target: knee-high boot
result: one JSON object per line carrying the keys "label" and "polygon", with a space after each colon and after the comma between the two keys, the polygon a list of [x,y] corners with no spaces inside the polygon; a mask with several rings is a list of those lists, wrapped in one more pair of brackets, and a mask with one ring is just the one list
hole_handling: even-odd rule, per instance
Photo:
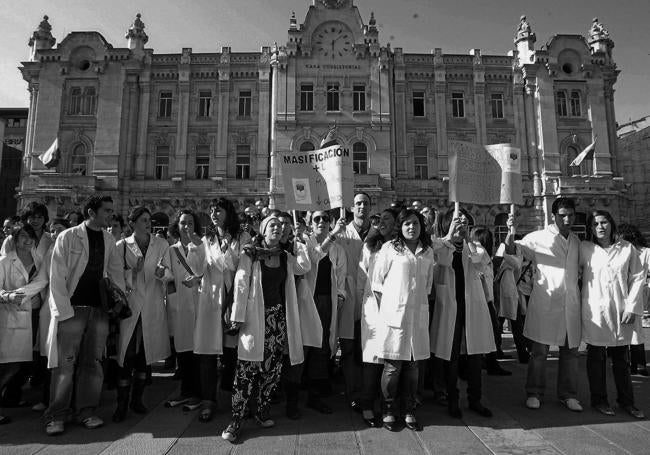
{"label": "knee-high boot", "polygon": [[117,387],[117,407],[112,417],[113,422],[117,423],[121,422],[125,420],[128,408],[129,398],[130,393],[131,389],[131,384],[127,381],[119,381]]}
{"label": "knee-high boot", "polygon": [[134,379],[131,396],[130,407],[132,411],[138,414],[144,414],[148,412],[147,408],[143,405],[142,399],[146,382],[146,372],[138,372],[136,377]]}

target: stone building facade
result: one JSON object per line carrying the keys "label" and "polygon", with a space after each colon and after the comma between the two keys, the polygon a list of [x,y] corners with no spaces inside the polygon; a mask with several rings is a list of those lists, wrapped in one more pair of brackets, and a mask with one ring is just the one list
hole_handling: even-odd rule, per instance
{"label": "stone building facade", "polygon": [[16,189],[20,183],[21,172],[22,168],[28,112],[27,108],[0,108],[0,220],[4,220],[7,216],[15,215],[17,210]]}
{"label": "stone building facade", "polygon": [[[487,144],[510,142],[522,149],[525,206],[520,209],[521,224],[527,231],[543,226],[550,215],[550,204],[559,194],[577,197],[582,211],[602,205],[618,216],[623,187],[617,168],[615,118],[613,96],[618,73],[612,54],[614,43],[596,18],[586,35],[554,35],[544,46],[536,47],[536,37],[524,16],[515,31],[513,50],[504,55],[486,55],[476,48],[465,54],[449,54],[438,48],[421,55],[384,44],[372,12],[366,24],[352,0],[313,0],[301,24],[292,14],[286,42],[262,46],[260,52],[237,52],[226,46],[212,53],[194,53],[189,47],[176,54],[159,54],[147,46],[149,37],[139,13],[126,34],[126,47],[115,47],[97,32],[72,32],[56,45],[46,17],[30,39],[31,58],[20,67],[31,94],[23,177],[18,195],[20,203],[43,198],[52,209],[76,205],[88,194],[99,191],[113,195],[121,212],[142,202],[165,215],[184,205],[204,211],[212,198],[225,196],[243,203],[262,197],[281,208],[284,194],[275,161],[277,151],[315,149],[334,125],[338,141],[352,150],[356,187],[371,194],[376,208],[387,206],[391,201],[419,199],[442,210],[453,205],[448,199],[447,140],[455,139]],[[504,225],[506,207],[468,206],[476,224]],[[58,136],[63,158],[56,168],[46,169],[37,158]],[[575,168],[568,163],[597,136],[596,157]]]}

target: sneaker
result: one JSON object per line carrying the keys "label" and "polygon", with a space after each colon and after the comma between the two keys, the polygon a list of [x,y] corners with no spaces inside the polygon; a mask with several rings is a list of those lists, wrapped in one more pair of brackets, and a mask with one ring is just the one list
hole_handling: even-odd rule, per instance
{"label": "sneaker", "polygon": [[562,403],[570,410],[574,412],[580,412],[584,411],[578,400],[574,398],[570,398],[568,399],[562,400]]}
{"label": "sneaker", "polygon": [[44,403],[40,402],[32,406],[32,411],[37,412],[44,412],[47,407]]}
{"label": "sneaker", "polygon": [[593,405],[594,409],[601,413],[601,414],[609,416],[613,416],[615,415],[615,411],[606,403],[601,403],[603,404]]}
{"label": "sneaker", "polygon": [[190,401],[190,397],[189,397],[181,395],[178,396],[166,401],[164,405],[167,408],[171,408],[186,404]]}
{"label": "sneaker", "polygon": [[100,427],[104,425],[104,421],[100,418],[97,416],[89,416],[91,417],[84,418],[81,422],[82,425],[87,429],[95,429]]}
{"label": "sneaker", "polygon": [[263,413],[257,413],[254,417],[258,424],[264,428],[269,428],[275,426],[275,422],[270,417],[267,411]]}
{"label": "sneaker", "polygon": [[539,409],[541,405],[540,400],[535,396],[531,396],[527,398],[526,403],[526,407],[530,409]]}
{"label": "sneaker", "polygon": [[239,419],[233,419],[222,433],[222,439],[226,440],[232,443],[236,442],[239,437],[241,426]]}
{"label": "sneaker", "polygon": [[64,422],[62,421],[51,421],[46,424],[45,430],[47,435],[52,436],[62,434],[64,431]]}
{"label": "sneaker", "polygon": [[629,406],[624,406],[623,409],[631,416],[637,419],[643,419],[645,418],[644,411],[640,410],[633,405],[627,405]]}

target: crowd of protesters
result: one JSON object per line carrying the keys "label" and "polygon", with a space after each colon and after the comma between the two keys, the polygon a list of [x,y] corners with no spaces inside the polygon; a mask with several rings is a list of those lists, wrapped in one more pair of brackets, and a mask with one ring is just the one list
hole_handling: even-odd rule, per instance
{"label": "crowd of protesters", "polygon": [[[263,427],[275,426],[270,407],[283,394],[288,419],[301,419],[300,389],[307,387],[305,406],[321,414],[333,413],[328,401],[337,359],[348,403],[369,427],[423,429],[416,415],[425,385],[433,389],[436,403],[446,406],[450,416],[461,418],[458,378],[467,380],[468,409],[488,419],[493,414],[482,402],[482,372],[506,377],[512,373],[499,364],[504,321],[509,321],[519,362],[528,364],[525,406],[536,410],[544,401],[548,348],[558,345],[557,397],[570,411],[583,411],[578,398],[578,347],[586,342],[590,405],[603,414],[614,415],[606,387],[606,359],[611,357],[619,408],[637,419],[645,416],[634,404],[631,374],[647,374],[641,320],[649,298],[648,277],[650,251],[637,227],[617,224],[606,210],[591,212],[584,241],[571,230],[576,211],[574,200],[562,197],[553,201],[550,225],[521,237],[511,214],[506,240],[497,246],[489,227],[471,225],[471,215],[463,209],[440,212],[417,201],[408,206],[397,202],[373,214],[371,197],[362,191],[355,195],[350,218],[341,217],[339,210],[292,214],[269,208],[261,201],[238,213],[232,201],[222,198],[210,203],[210,226],[202,226],[198,212],[181,208],[163,234],[153,232],[151,212],[145,207],[134,207],[125,218],[115,213],[111,197],[92,196],[81,211],[50,220],[44,204],[29,203],[20,215],[4,220],[0,268],[0,390],[4,407],[19,405],[22,387],[28,382],[41,391],[33,410],[43,413],[47,435],[61,434],[72,419],[91,430],[105,424],[95,413],[104,387],[115,389],[114,423],[124,422],[129,413],[147,413],[143,399],[153,364],[173,357],[180,383],[179,394],[165,402],[165,407],[198,410],[199,421],[210,422],[217,411],[217,388],[230,395],[231,418],[221,437],[232,442],[239,440],[243,419],[252,418]],[[106,288],[116,287],[127,296],[129,314],[116,315],[105,310]],[[0,425],[11,421],[0,409]]]}

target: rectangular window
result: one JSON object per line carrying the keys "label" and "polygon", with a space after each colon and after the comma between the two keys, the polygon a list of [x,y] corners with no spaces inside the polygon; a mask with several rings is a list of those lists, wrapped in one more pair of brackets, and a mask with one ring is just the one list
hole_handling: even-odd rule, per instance
{"label": "rectangular window", "polygon": [[503,100],[503,94],[491,94],[491,103],[492,117],[495,119],[504,119]]}
{"label": "rectangular window", "polygon": [[238,145],[236,155],[236,179],[250,179],[250,168],[251,164],[250,149],[250,145]]}
{"label": "rectangular window", "polygon": [[314,88],[313,84],[302,84],[300,90],[300,111],[313,111],[313,106]]}
{"label": "rectangular window", "polygon": [[366,92],[365,85],[361,84],[354,84],[353,87],[353,111],[366,111]]}
{"label": "rectangular window", "polygon": [[413,112],[413,117],[425,117],[425,93],[422,91],[414,91],[412,96]]}
{"label": "rectangular window", "polygon": [[414,178],[419,179],[428,179],[428,151],[426,146],[414,146]]}
{"label": "rectangular window", "polygon": [[239,91],[239,109],[238,113],[240,117],[251,117],[252,95],[250,90]]}
{"label": "rectangular window", "polygon": [[361,142],[357,142],[353,144],[353,172],[356,174],[368,174],[368,155],[367,146]]}
{"label": "rectangular window", "polygon": [[566,93],[564,91],[560,91],[556,93],[556,111],[558,116],[562,117],[566,117],[568,114]]}
{"label": "rectangular window", "polygon": [[69,99],[68,112],[69,115],[80,115],[82,106],[82,95],[81,88],[77,87],[73,87],[70,91]]}
{"label": "rectangular window", "polygon": [[210,117],[211,105],[212,95],[211,91],[200,91],[199,96],[198,117]]}
{"label": "rectangular window", "polygon": [[210,154],[210,150],[208,146],[197,146],[196,150],[195,167],[195,179],[208,179],[209,175]]}
{"label": "rectangular window", "polygon": [[580,93],[576,91],[571,92],[570,100],[570,104],[571,116],[578,117],[582,116],[581,115],[581,110]]}
{"label": "rectangular window", "polygon": [[159,101],[159,107],[158,118],[171,118],[172,112],[172,92],[168,91],[163,91],[165,92],[160,92]]}
{"label": "rectangular window", "polygon": [[155,159],[155,179],[160,180],[165,180],[169,178],[169,170],[170,150],[169,146],[158,146],[156,150]]}
{"label": "rectangular window", "polygon": [[338,82],[331,84],[327,84],[327,111],[340,111],[339,104],[339,99],[340,91]]}
{"label": "rectangular window", "polygon": [[464,105],[464,94],[461,92],[453,92],[452,95],[452,117],[457,118],[465,118]]}
{"label": "rectangular window", "polygon": [[95,115],[96,107],[96,91],[94,87],[84,87],[82,98],[83,98],[82,105],[82,110],[81,115]]}

